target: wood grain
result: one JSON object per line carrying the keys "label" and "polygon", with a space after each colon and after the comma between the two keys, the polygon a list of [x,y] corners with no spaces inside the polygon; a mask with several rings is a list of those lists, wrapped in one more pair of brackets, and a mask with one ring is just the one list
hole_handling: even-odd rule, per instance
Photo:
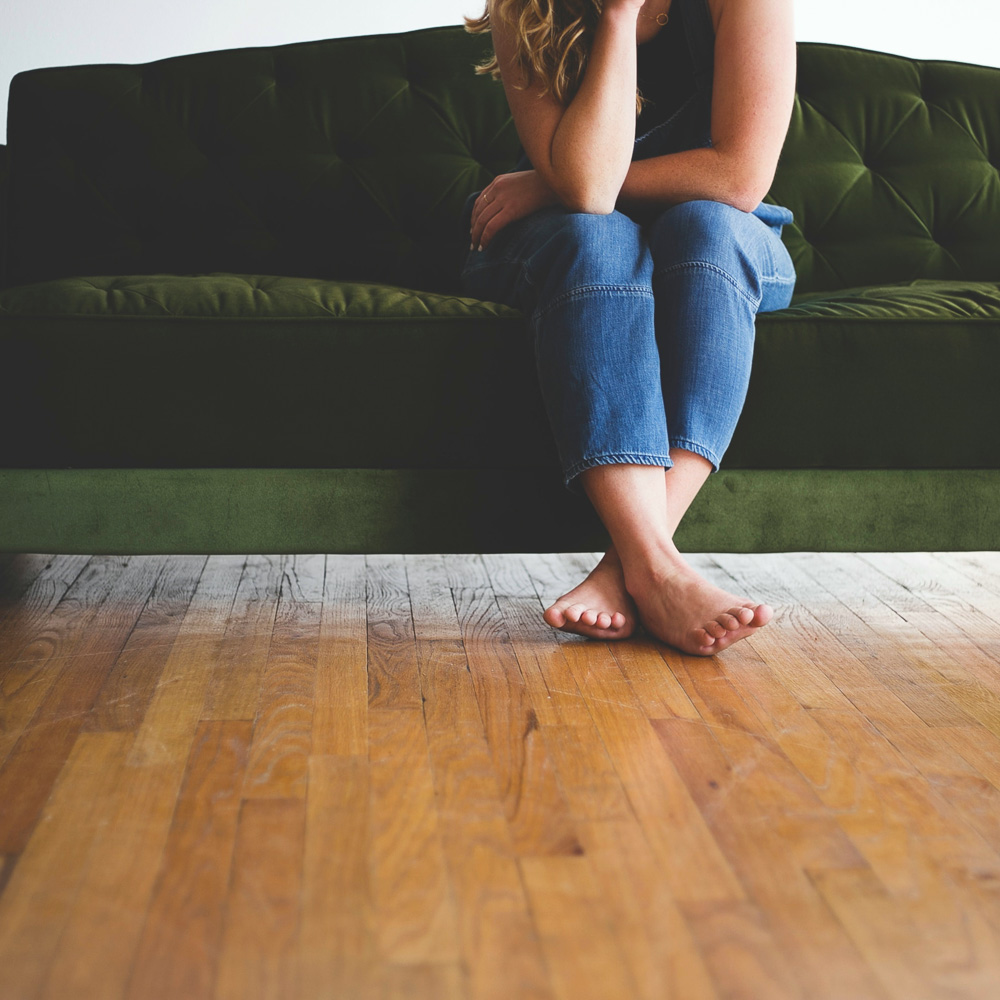
{"label": "wood grain", "polygon": [[773,604],[773,622],[715,658],[688,657],[641,634],[626,642],[597,642],[546,627],[541,611],[589,572],[598,554],[123,556],[0,555],[0,999],[195,1000],[548,1000],[625,997],[641,1000],[977,1000],[1000,995],[1000,553],[697,553],[690,562],[720,586]]}

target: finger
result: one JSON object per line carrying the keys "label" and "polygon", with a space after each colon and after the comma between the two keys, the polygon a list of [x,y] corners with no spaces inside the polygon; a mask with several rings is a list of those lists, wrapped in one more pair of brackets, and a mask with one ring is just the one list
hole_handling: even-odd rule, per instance
{"label": "finger", "polygon": [[477,227],[472,230],[472,245],[477,248],[485,249],[498,227],[496,220],[502,213],[503,209],[495,203],[491,203],[489,207],[481,214],[477,223]]}
{"label": "finger", "polygon": [[473,211],[470,222],[470,231],[475,233],[480,226],[482,214],[494,200],[489,187],[486,187],[480,194],[474,203]]}

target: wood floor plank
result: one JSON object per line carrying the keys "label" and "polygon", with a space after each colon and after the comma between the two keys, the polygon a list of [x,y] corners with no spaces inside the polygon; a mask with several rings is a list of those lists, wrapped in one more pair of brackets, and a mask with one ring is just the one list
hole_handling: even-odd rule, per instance
{"label": "wood floor plank", "polygon": [[418,659],[406,566],[403,556],[367,557],[368,575],[369,710],[368,720],[371,802],[371,887],[379,954],[389,964],[417,965],[429,962],[453,962],[458,960],[457,926],[454,897],[444,858],[425,728]]}
{"label": "wood floor plank", "polygon": [[1000,855],[1000,789],[995,785],[953,747],[946,736],[942,738],[941,730],[924,727],[916,727],[906,730],[898,729],[891,735],[893,745],[923,776],[942,813],[963,819],[966,826],[973,830]]}
{"label": "wood floor plank", "polygon": [[[65,555],[39,555],[26,554],[10,554],[9,569],[0,579],[6,596],[0,604],[0,623],[4,636],[4,647],[0,652],[0,665],[24,657],[29,658],[39,654],[31,652],[31,643],[40,633],[44,633],[49,617],[72,587],[78,595],[84,592],[81,588],[88,586],[96,572],[110,584],[110,578],[101,570],[111,565],[105,558],[93,564],[95,557],[81,554]],[[89,604],[97,599],[93,593]],[[51,656],[51,650],[41,654]],[[22,565],[17,559],[27,560]],[[69,611],[68,607],[63,609],[63,614]]]}
{"label": "wood floor plank", "polygon": [[601,894],[602,905],[635,985],[637,1000],[661,1000],[667,996],[689,1000],[712,1000],[722,995],[716,989],[703,953],[682,913],[662,879],[657,877],[657,865],[640,827],[633,816],[607,820],[599,819],[581,824],[582,841]]}
{"label": "wood floor plank", "polygon": [[[790,595],[798,594],[805,603],[796,605],[795,622],[783,621],[781,630],[787,644],[796,644],[818,664],[848,701],[871,720],[888,728],[898,725],[915,725],[923,721],[903,699],[909,692],[905,683],[896,680],[891,667],[901,656],[886,643],[879,644],[868,626],[834,595],[818,584],[789,559],[776,553],[768,563],[754,567],[748,575],[743,568],[754,564],[739,554],[716,555],[717,563],[730,574],[735,585],[745,591],[766,581],[768,588]],[[744,641],[756,645],[757,635]],[[774,622],[760,631],[767,632]]]}
{"label": "wood floor plank", "polygon": [[346,997],[358,1000],[381,1000],[381,977],[369,850],[372,834],[370,794],[370,769],[367,757],[312,756],[309,761],[309,771],[301,909],[297,964],[297,995],[300,1000],[339,1000]]}
{"label": "wood floor plank", "polygon": [[868,722],[859,716],[818,710],[812,714],[834,739],[842,752],[837,778],[828,788],[818,791],[888,891],[902,895],[920,892],[920,865],[914,866],[913,859],[926,859],[945,871],[955,867],[976,870],[1000,878],[1000,857],[972,826],[955,822],[944,805],[937,799],[927,781],[907,759]]}
{"label": "wood floor plank", "polygon": [[220,1000],[285,1000],[297,994],[296,960],[298,948],[299,909],[302,890],[306,806],[303,798],[277,799],[244,800],[240,811],[232,873],[226,901],[226,917],[214,994]]}
{"label": "wood floor plank", "polygon": [[244,798],[302,798],[306,795],[308,760],[311,750],[311,738],[322,604],[316,601],[298,601],[283,595],[276,611],[266,665],[260,681],[260,692],[243,794]]}
{"label": "wood floor plank", "polygon": [[412,621],[405,565],[401,555],[366,556],[369,709],[419,709],[422,703],[413,651]]}
{"label": "wood floor plank", "polygon": [[591,995],[641,1000],[970,998],[1000,996],[1000,645],[990,639],[1000,585],[1000,553],[694,553],[690,564],[725,589],[773,603],[775,620],[715,658],[688,657],[643,635],[624,642],[594,641],[547,627],[541,610],[585,577],[600,553],[476,555],[300,555],[6,558],[0,553],[0,746],[15,750],[0,771],[0,977],[2,1000],[205,998],[547,1000]]}
{"label": "wood floor plank", "polygon": [[955,729],[942,729],[935,732],[953,748],[971,765],[997,788],[1000,788],[1000,737],[981,727],[964,727]]}
{"label": "wood floor plank", "polygon": [[537,595],[534,583],[525,568],[525,560],[531,558],[531,554],[482,554],[481,560],[491,586],[497,597],[506,597],[535,599]]}
{"label": "wood floor plank", "polygon": [[462,993],[475,1000],[505,1000],[512,995],[529,1000],[550,1000],[552,995],[542,953],[515,858],[514,842],[505,819],[503,798],[494,771],[444,561],[436,556],[407,556],[407,565],[424,707],[424,716],[445,860],[454,889],[463,967],[468,970]]}
{"label": "wood floor plank", "polygon": [[723,856],[681,778],[664,751],[654,731],[605,644],[555,640],[583,690],[597,728],[643,830],[672,893],[678,901],[739,900],[746,894]]}
{"label": "wood floor plank", "polygon": [[386,967],[382,990],[382,1000],[421,1000],[425,998],[432,1000],[463,1000],[467,996],[464,971],[460,965],[454,964],[426,963],[418,964],[390,965]]}
{"label": "wood floor plank", "polygon": [[482,567],[444,560],[454,598],[464,646],[507,819],[518,855],[578,853],[579,847],[570,812],[559,787],[556,772],[540,734],[539,716],[532,699],[532,690],[524,676],[495,596]]}
{"label": "wood floor plank", "polygon": [[650,638],[636,637],[627,642],[616,642],[610,645],[611,651],[621,671],[635,694],[642,709],[649,718],[679,717],[694,720],[699,718],[698,711],[677,679],[674,672],[664,658],[664,646]]}
{"label": "wood floor plank", "polygon": [[81,893],[74,906],[46,987],[46,997],[77,996],[123,998],[168,837],[213,662],[226,631],[228,616],[244,563],[244,556],[209,557],[196,584],[133,745],[122,778],[107,807],[106,820],[96,839]]}
{"label": "wood floor plank", "polygon": [[[935,949],[931,935],[923,931],[919,919],[914,919],[911,900],[894,898],[869,869],[816,871],[810,873],[811,879],[845,927],[889,996],[901,1000],[936,1000],[943,996],[980,1000],[991,993],[997,983],[996,974],[986,970],[985,977],[973,969],[973,983],[964,968],[948,972],[938,968],[932,959]],[[964,956],[961,965],[967,965],[968,957]]]}
{"label": "wood floor plank", "polygon": [[[61,618],[52,636],[66,653],[56,663],[47,663],[44,670],[52,679],[42,683],[46,693],[31,716],[13,709],[5,720],[14,727],[5,734],[9,752],[0,769],[0,802],[6,803],[0,815],[0,853],[21,853],[45,801],[82,728],[87,715],[136,622],[153,585],[164,564],[164,557],[140,556],[109,563],[102,561],[89,586],[78,596],[87,610]],[[70,590],[55,611],[75,600]],[[32,704],[34,697],[21,704]]]}
{"label": "wood floor plank", "polygon": [[969,552],[935,552],[931,554],[934,559],[965,575],[970,580],[988,589],[996,596],[1000,596],[1000,552],[982,551],[971,551]]}
{"label": "wood floor plank", "polygon": [[80,557],[82,564],[78,561],[68,565],[58,561],[25,593],[25,600],[11,607],[2,625],[3,643],[0,649],[0,766],[5,761],[58,678],[72,652],[66,645],[79,642],[78,630],[86,627],[114,584],[117,571],[124,563]]}
{"label": "wood floor plank", "polygon": [[961,628],[972,640],[988,652],[1000,648],[1000,597],[962,573],[953,570],[926,553],[863,553],[861,558],[904,586],[907,590],[918,595]]}
{"label": "wood floor plank", "polygon": [[581,583],[599,561],[589,553],[530,553],[522,556],[522,562],[528,573],[542,609],[546,608],[562,595]]}
{"label": "wood floor plank", "polygon": [[319,756],[362,756],[367,754],[368,684],[366,606],[367,569],[364,555],[331,555],[327,559],[319,643],[312,736],[312,754]]}
{"label": "wood floor plank", "polygon": [[520,865],[552,978],[555,996],[561,1000],[605,1000],[609,997],[633,997],[638,995],[638,987],[618,940],[610,925],[611,916],[603,904],[602,892],[588,856],[564,857],[521,857]]}
{"label": "wood floor plank", "polygon": [[253,720],[257,711],[260,681],[266,666],[276,613],[287,564],[292,557],[268,555],[248,555],[243,566],[226,625],[226,641],[218,650],[211,664],[203,707],[199,717],[204,720]]}
{"label": "wood floor plank", "polygon": [[21,620],[32,617],[43,618],[55,607],[91,559],[90,555],[72,554],[2,553],[0,557],[0,628],[6,630],[14,619],[12,615]]}
{"label": "wood floor plank", "polygon": [[622,783],[596,726],[592,723],[588,725],[564,726],[541,726],[540,733],[548,754],[554,764],[560,789],[565,798],[576,829],[580,820],[634,819],[634,813]]}
{"label": "wood floor plank", "polygon": [[101,812],[118,779],[133,736],[129,733],[83,733],[77,737],[50,799],[45,805],[41,820],[21,854],[0,899],[0,996],[32,998],[39,995],[79,889]]}
{"label": "wood floor plank", "polygon": [[370,850],[372,900],[375,910],[379,955],[390,964],[421,964],[427,962],[456,962],[459,957],[455,901],[445,861],[421,709],[374,709],[369,713],[372,835]]}
{"label": "wood floor plank", "polygon": [[681,719],[656,720],[653,725],[690,790],[716,840],[752,900],[768,915],[770,936],[791,969],[801,993],[835,1000],[847,996],[878,996],[879,989],[864,961],[805,875],[808,868],[862,868],[866,862],[811,789],[775,746],[759,736],[717,725],[710,727]]}
{"label": "wood floor plank", "polygon": [[207,692],[214,668],[226,643],[232,607],[246,561],[246,557],[233,555],[212,555],[208,559],[140,727],[130,757],[130,763],[140,766],[186,762],[198,722],[202,718]]}
{"label": "wood floor plank", "polygon": [[[678,904],[713,978],[719,996],[739,998],[766,998],[770,1000],[799,1000],[809,995],[801,993],[791,975],[789,962],[776,946],[770,932],[766,913],[749,900],[690,902]],[[878,994],[873,1000],[884,1000],[883,994]]]}
{"label": "wood floor plank", "polygon": [[[537,718],[544,747],[555,768],[558,783],[573,818],[598,819],[632,816],[631,807],[567,659],[553,642],[553,632],[541,617],[543,602],[537,591],[537,581],[556,571],[569,578],[591,557],[586,554],[566,554],[540,559],[531,554],[509,559],[504,568],[504,584],[522,596],[513,599],[498,595],[497,600]],[[484,560],[489,570],[493,561]]]}
{"label": "wood floor plank", "polygon": [[199,724],[193,739],[189,761],[133,967],[125,995],[133,1000],[183,997],[197,1000],[213,996],[225,915],[225,905],[235,842],[240,801],[239,796],[247,763],[252,724],[244,721],[210,721]]}
{"label": "wood floor plank", "polygon": [[863,560],[845,560],[843,552],[786,556],[801,570],[858,616],[871,629],[871,638],[853,651],[873,650],[878,657],[880,680],[903,700],[928,726],[961,726],[971,721],[961,707],[948,697],[948,680],[923,653],[933,650],[933,645],[908,624],[909,615],[933,612],[933,608],[922,599]]}
{"label": "wood floor plank", "polygon": [[125,765],[104,809],[94,811],[98,827],[82,883],[51,965],[42,995],[45,1000],[60,1000],[68,996],[86,997],[90,1000],[118,1000],[123,997],[152,895],[183,777],[184,761],[150,766]]}
{"label": "wood floor plank", "polygon": [[84,731],[136,730],[140,724],[171,650],[207,559],[201,555],[168,560],[158,578],[136,624],[108,674],[83,725]]}
{"label": "wood floor plank", "polygon": [[545,726],[582,726],[593,725],[588,708],[565,661],[555,650],[543,633],[550,628],[542,621],[537,600],[534,596],[513,598],[499,595],[496,600],[524,681],[528,699],[539,724]]}

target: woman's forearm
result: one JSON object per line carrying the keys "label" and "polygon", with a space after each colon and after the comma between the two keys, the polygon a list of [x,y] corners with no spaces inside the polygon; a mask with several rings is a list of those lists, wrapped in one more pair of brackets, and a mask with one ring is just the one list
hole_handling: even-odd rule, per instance
{"label": "woman's forearm", "polygon": [[606,4],[596,31],[581,85],[566,109],[552,137],[548,181],[564,203],[576,211],[605,214],[613,210],[630,165],[635,134],[636,52],[636,25],[638,6],[634,3]]}
{"label": "woman's forearm", "polygon": [[729,204],[744,211],[753,211],[766,194],[773,178],[773,170],[768,162],[754,162],[754,158],[708,146],[631,162],[618,196],[616,208],[627,213],[666,208],[685,201],[710,200]]}

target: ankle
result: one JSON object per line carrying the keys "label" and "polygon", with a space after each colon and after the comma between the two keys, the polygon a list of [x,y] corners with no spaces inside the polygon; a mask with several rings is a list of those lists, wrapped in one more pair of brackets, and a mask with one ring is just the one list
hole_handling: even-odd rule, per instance
{"label": "ankle", "polygon": [[651,587],[660,587],[678,579],[689,568],[671,539],[649,539],[635,546],[621,557],[622,572],[627,588],[631,593],[633,589],[642,590]]}

